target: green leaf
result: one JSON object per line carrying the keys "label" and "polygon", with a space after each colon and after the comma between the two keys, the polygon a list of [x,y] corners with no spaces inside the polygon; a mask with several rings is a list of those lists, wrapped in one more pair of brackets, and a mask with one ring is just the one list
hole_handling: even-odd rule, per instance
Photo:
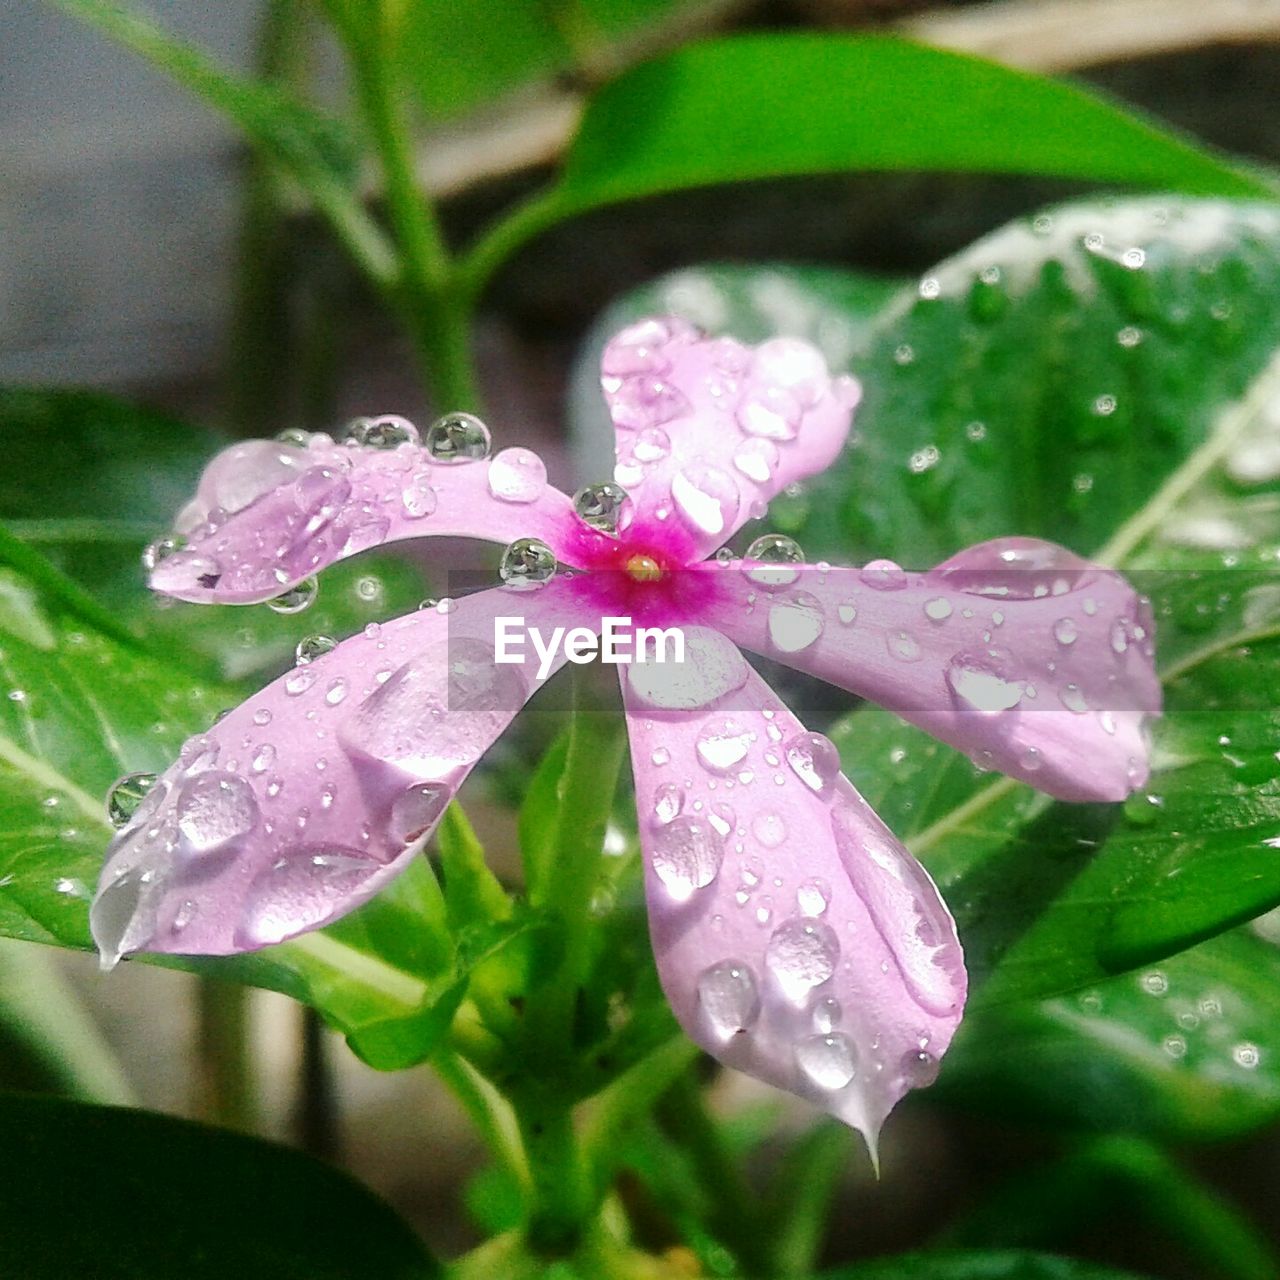
{"label": "green leaf", "polygon": [[1139,1280],[1136,1274],[1081,1260],[1019,1250],[945,1250],[899,1255],[823,1274],[821,1280],[918,1280]]}
{"label": "green leaf", "polygon": [[[807,517],[797,532],[811,554],[890,556],[915,567],[935,563],[965,545],[1009,533],[1044,536],[1089,555],[1111,542],[1190,453],[1215,432],[1228,406],[1244,400],[1280,346],[1280,317],[1268,301],[1280,286],[1280,208],[1218,201],[1161,199],[1064,205],[1007,226],[924,274],[883,311],[871,349],[854,364],[866,392],[857,412],[859,443],[807,488]],[[1196,530],[1185,510],[1175,524],[1165,504],[1145,511],[1146,529],[1165,522],[1167,538],[1182,541]],[[1132,552],[1134,529],[1110,553]]]}
{"label": "green leaf", "polygon": [[[154,649],[214,680],[234,681],[287,667],[302,636],[319,633],[342,639],[372,622],[413,610],[427,592],[420,571],[394,554],[367,556],[326,569],[317,601],[303,616],[280,615],[268,609],[163,602],[163,609],[147,590],[139,555],[148,542],[168,532],[177,513],[194,492],[201,470],[227,441],[195,426],[106,395],[78,391],[0,388],[0,431],[6,440],[7,466],[0,480],[0,516],[9,528],[79,582]],[[16,588],[0,575],[0,622]]]}
{"label": "green leaf", "polygon": [[966,1022],[946,1060],[936,1100],[999,1116],[1097,1133],[1136,1132],[1169,1141],[1222,1139],[1250,1132],[1280,1117],[1280,921],[1265,917],[1253,926],[1226,934],[1151,967],[1090,986],[1083,991],[1040,1002],[1019,1002],[975,1013]]}
{"label": "green leaf", "polygon": [[115,0],[53,0],[61,8],[89,24],[139,56],[227,118],[280,169],[294,179],[309,196],[374,280],[388,286],[398,270],[394,250],[364,211],[355,191],[358,149],[342,122],[299,102],[273,84],[239,77],[221,68],[201,50],[171,36],[137,9]]}
{"label": "green leaf", "polygon": [[[133,643],[103,633],[88,622],[74,592],[51,567],[37,582],[9,562],[10,604],[21,604],[20,622],[0,617],[0,787],[0,935],[89,950],[88,905],[111,833],[102,799],[112,782],[125,773],[165,769],[189,734],[206,729],[218,710],[239,700],[234,692],[196,679]],[[160,963],[206,971],[283,992],[319,1009],[332,1024],[349,1035],[370,1022],[416,1017],[433,981],[449,968],[454,952],[437,886],[423,859],[372,902],[332,928],[252,955],[214,960],[156,959]]]}
{"label": "green leaf", "polygon": [[736,36],[689,45],[636,68],[605,88],[590,102],[559,179],[550,190],[503,221],[474,249],[469,269],[473,290],[524,240],[565,217],[617,201],[727,182],[843,171],[931,170],[1039,174],[1236,197],[1271,195],[1270,183],[1232,162],[1089,91],[983,60],[890,37],[798,34]]}
{"label": "green leaf", "polygon": [[650,31],[679,12],[699,7],[686,0],[475,0],[464,6],[436,0],[415,0],[407,6],[400,30],[399,54],[426,113],[437,119],[453,118],[492,100],[509,95],[523,85],[575,67],[592,67],[613,61],[615,45]]}
{"label": "green leaf", "polygon": [[0,1200],[0,1273],[30,1280],[61,1280],[78,1275],[103,1280],[222,1280],[231,1275],[251,1280],[422,1280],[442,1273],[409,1226],[381,1199],[347,1175],[289,1149],[252,1138],[159,1115],[38,1098],[0,1097],[0,1137],[7,1155],[5,1185]]}

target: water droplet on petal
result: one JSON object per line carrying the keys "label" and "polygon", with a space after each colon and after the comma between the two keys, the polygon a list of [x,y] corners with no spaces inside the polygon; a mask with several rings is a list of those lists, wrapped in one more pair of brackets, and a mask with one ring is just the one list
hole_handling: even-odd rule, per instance
{"label": "water droplet on petal", "polygon": [[749,580],[765,587],[778,587],[792,584],[799,576],[799,571],[794,566],[805,562],[804,552],[795,540],[782,534],[770,533],[756,538],[748,547],[744,558],[748,563],[744,565],[743,572]]}
{"label": "water droplet on petal", "polygon": [[788,441],[796,439],[803,415],[803,407],[796,395],[781,386],[750,386],[737,409],[736,418],[739,427],[749,435],[775,440]]}
{"label": "water droplet on petal", "polygon": [[886,646],[891,656],[903,662],[916,662],[921,658],[922,653],[919,642],[908,632],[904,630],[890,631],[886,636]]}
{"label": "water droplet on petal", "polygon": [[300,613],[310,607],[316,599],[318,588],[318,582],[315,576],[309,576],[279,595],[266,602],[269,608],[278,614],[289,615]]}
{"label": "water droplet on petal", "polygon": [[746,757],[756,735],[730,719],[715,719],[705,723],[699,733],[696,742],[696,749],[699,758],[705,767],[717,773],[728,773],[735,769]]}
{"label": "water droplet on petal", "polygon": [[812,645],[822,633],[826,621],[820,602],[809,593],[801,592],[771,605],[767,621],[768,633],[774,648],[783,653],[792,653],[800,651]]}
{"label": "water droplet on petal", "polygon": [[295,663],[299,666],[305,666],[331,652],[338,647],[338,641],[326,635],[316,634],[304,638],[298,642],[295,651]]}
{"label": "water droplet on petal", "polygon": [[712,536],[725,534],[736,517],[741,502],[737,483],[722,470],[706,462],[694,462],[680,470],[672,479],[672,496],[677,508],[688,523],[701,533]]}
{"label": "water droplet on petal", "polygon": [[953,614],[953,607],[950,601],[944,597],[934,597],[924,603],[924,611],[927,617],[933,622],[943,622]]}
{"label": "water droplet on petal", "polygon": [[624,378],[606,392],[611,417],[616,427],[627,429],[639,429],[661,426],[692,413],[692,406],[681,390],[674,385],[648,373],[638,373]]}
{"label": "water droplet on petal", "polygon": [[753,819],[751,829],[753,837],[766,849],[773,849],[782,845],[786,838],[786,827],[782,818],[776,814],[760,814]]}
{"label": "water droplet on petal", "polygon": [[543,541],[531,538],[521,538],[509,545],[504,552],[500,563],[499,572],[502,582],[512,588],[530,588],[540,586],[552,580],[557,570],[556,554]]}
{"label": "water droplet on petal", "polygon": [[424,442],[427,451],[435,461],[445,465],[480,460],[488,456],[491,444],[489,428],[480,419],[471,414],[456,412],[440,417],[428,427]]}
{"label": "water droplet on petal", "polygon": [[158,539],[149,544],[144,550],[141,557],[143,567],[149,573],[155,569],[159,564],[182,550],[186,544],[186,539],[180,536],[171,536]]}
{"label": "water droplet on petal", "polygon": [[818,878],[811,878],[800,885],[797,890],[797,905],[802,914],[810,917],[823,915],[830,903],[831,891],[829,884]]}
{"label": "water droplet on petal", "polygon": [[443,783],[425,782],[412,785],[399,795],[392,804],[388,831],[392,841],[405,846],[415,843],[426,835],[440,818],[448,804],[452,791]]}
{"label": "water droplet on petal", "polygon": [[899,590],[907,586],[907,576],[900,566],[891,560],[879,559],[867,563],[860,572],[860,579],[863,584],[873,589],[885,591],[892,590]]}
{"label": "water droplet on petal", "polygon": [[316,673],[304,667],[292,671],[285,679],[285,691],[288,696],[297,697],[308,691],[314,684],[316,680]]}
{"label": "water droplet on petal", "polygon": [[1063,706],[1075,714],[1085,714],[1088,710],[1088,704],[1084,694],[1078,685],[1074,683],[1068,683],[1062,690],[1059,696]]}
{"label": "water droplet on petal", "polygon": [[587,486],[578,490],[573,500],[576,513],[588,526],[613,536],[626,530],[634,516],[634,505],[625,490],[615,483],[606,482]]}
{"label": "water droplet on petal", "polygon": [[263,773],[275,763],[277,756],[277,749],[271,744],[267,743],[261,745],[255,754],[251,763],[251,770],[255,773]]}
{"label": "water droplet on petal", "polygon": [[757,484],[764,485],[772,479],[780,458],[778,447],[770,440],[756,437],[744,442],[733,454],[733,464],[738,471]]}
{"label": "water droplet on petal", "polygon": [[786,996],[795,1003],[801,1003],[808,995],[809,991],[825,982],[833,975],[841,951],[834,930],[821,921],[805,917],[793,917],[780,925],[771,935],[766,951],[766,965]]}
{"label": "water droplet on petal", "polygon": [[839,1001],[833,997],[825,997],[816,1002],[813,1015],[815,1029],[824,1034],[828,1034],[841,1022],[843,1015],[843,1009]]}
{"label": "water droplet on petal", "polygon": [[721,1039],[727,1039],[753,1026],[759,1016],[760,1004],[756,980],[749,966],[736,960],[725,960],[703,970],[698,979],[697,988],[699,1004],[713,1032]]}
{"label": "water droplet on petal", "polygon": [[348,904],[351,898],[382,867],[359,851],[323,846],[309,846],[288,850],[256,878],[249,889],[238,939],[242,946],[257,947],[277,943],[325,923]]}
{"label": "water droplet on petal", "polygon": [[817,732],[802,732],[789,740],[785,747],[786,759],[794,773],[813,793],[828,799],[833,795],[841,772],[841,763],[837,749],[830,739]]}
{"label": "water droplet on petal", "polygon": [[121,829],[129,824],[142,807],[157,782],[157,775],[146,772],[137,772],[122,777],[112,785],[106,796],[106,806],[109,819],[114,828]]}
{"label": "water droplet on petal", "polygon": [[1074,621],[1070,618],[1061,618],[1053,625],[1053,632],[1055,639],[1060,645],[1068,646],[1074,643],[1078,635],[1078,629]]}
{"label": "water droplet on petal", "polygon": [[488,468],[488,485],[491,493],[500,500],[518,504],[535,502],[545,491],[547,478],[545,465],[537,454],[526,448],[515,447],[503,450],[494,457]]}
{"label": "water droplet on petal", "polygon": [[804,1038],[795,1046],[796,1060],[804,1074],[818,1087],[828,1090],[838,1090],[848,1085],[855,1075],[856,1059],[852,1041],[840,1032]]}
{"label": "water droplet on petal", "polygon": [[958,655],[952,659],[946,670],[946,680],[952,692],[967,708],[984,715],[995,715],[1011,710],[1021,702],[1026,690],[1026,680],[1010,677],[1002,652],[990,650],[980,656]]}
{"label": "water droplet on petal", "polygon": [[684,789],[673,783],[663,783],[654,791],[653,812],[655,821],[660,825],[666,825],[673,821],[682,811],[685,800]]}
{"label": "water droplet on petal", "polygon": [[327,705],[332,706],[340,705],[348,695],[349,687],[347,680],[341,677],[337,677],[330,684],[325,694],[324,700]]}
{"label": "water droplet on petal", "polygon": [[432,515],[438,507],[438,494],[432,484],[428,473],[420,471],[408,478],[401,489],[401,503],[405,517],[409,519],[420,519]]}
{"label": "water droplet on petal", "polygon": [[204,771],[183,782],[175,807],[178,828],[189,851],[198,856],[224,850],[250,832],[258,820],[258,808],[251,786],[236,774]]}
{"label": "water droplet on petal", "polygon": [[939,1059],[926,1050],[920,1049],[906,1052],[900,1062],[899,1071],[909,1088],[923,1088],[933,1084],[938,1075],[940,1067]]}
{"label": "water droplet on petal", "polygon": [[678,901],[687,900],[696,890],[711,884],[718,875],[724,857],[723,842],[709,825],[688,816],[682,815],[675,818],[655,834],[651,842],[651,856],[654,870],[672,898]]}
{"label": "water droplet on petal", "polygon": [[346,429],[346,438],[361,447],[385,450],[391,450],[405,444],[417,445],[420,441],[418,429],[405,418],[395,415],[386,415],[378,417],[356,418]]}
{"label": "water droplet on petal", "polygon": [[644,464],[651,464],[662,460],[670,454],[671,446],[670,436],[661,428],[654,426],[645,428],[639,432],[632,446],[632,455],[637,462]]}

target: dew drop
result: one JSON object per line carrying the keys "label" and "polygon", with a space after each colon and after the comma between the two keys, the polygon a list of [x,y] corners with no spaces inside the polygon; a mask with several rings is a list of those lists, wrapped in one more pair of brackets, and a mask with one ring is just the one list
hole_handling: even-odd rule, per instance
{"label": "dew drop", "polygon": [[438,495],[427,473],[420,472],[408,478],[401,489],[401,503],[406,519],[420,519],[432,515],[438,507]]}
{"label": "dew drop", "polygon": [[182,550],[186,544],[186,539],[180,536],[170,536],[155,540],[144,549],[141,558],[144,569],[149,573],[164,561]]}
{"label": "dew drop", "polygon": [[424,442],[426,450],[435,461],[446,465],[481,460],[488,456],[491,445],[489,428],[478,418],[468,413],[456,412],[441,416],[428,427]]}
{"label": "dew drop", "polygon": [[576,514],[590,527],[611,535],[625,531],[634,516],[634,506],[625,490],[615,483],[605,482],[586,486],[578,490],[573,499]]}
{"label": "dew drop", "polygon": [[672,497],[678,510],[687,523],[701,533],[712,536],[725,534],[736,516],[740,502],[738,484],[721,469],[705,462],[696,461],[681,469],[672,479]]}
{"label": "dew drop", "polygon": [[996,715],[1013,709],[1021,702],[1026,690],[1025,681],[1008,677],[1004,670],[1006,664],[999,660],[993,651],[987,651],[987,657],[958,656],[952,659],[946,670],[947,683],[952,692],[966,707],[983,715]]}
{"label": "dew drop", "polygon": [[234,774],[206,771],[189,778],[182,786],[175,809],[179,831],[191,852],[198,855],[209,854],[223,850],[250,832],[258,820],[258,810],[251,786],[242,778]]}
{"label": "dew drop", "polygon": [[805,563],[804,551],[795,540],[782,534],[770,533],[756,538],[747,548],[744,559],[748,562],[743,569],[745,576],[751,581],[766,587],[778,587],[792,584],[799,576],[799,570],[792,566]]}
{"label": "dew drop", "polygon": [[907,576],[900,566],[891,560],[879,559],[867,563],[860,572],[860,579],[863,584],[873,589],[884,591],[901,589],[907,587]]}
{"label": "dew drop", "polygon": [[754,438],[743,443],[733,454],[733,465],[738,471],[756,484],[765,485],[772,479],[780,458],[778,448],[770,439]]}
{"label": "dew drop", "polygon": [[767,620],[768,634],[773,647],[784,654],[798,652],[813,644],[823,632],[825,619],[821,604],[809,593],[801,592],[771,605]]}
{"label": "dew drop", "polygon": [[323,924],[343,908],[380,866],[359,851],[316,845],[288,850],[252,882],[247,896],[245,912],[237,937],[242,946],[257,947],[280,942]]}
{"label": "dew drop", "polygon": [[[306,666],[334,650],[338,647],[338,641],[326,635],[316,634],[304,638],[298,642],[295,651],[295,663],[299,666]],[[289,692],[296,692],[290,688]],[[309,687],[309,683],[304,687]]]}
{"label": "dew drop", "polygon": [[829,884],[819,878],[812,878],[803,882],[797,889],[797,906],[804,916],[813,917],[822,915],[827,909],[831,898],[831,889]]}
{"label": "dew drop", "polygon": [[817,732],[803,732],[788,740],[785,746],[785,755],[790,768],[813,793],[827,799],[833,795],[841,772],[841,763],[837,749],[830,739]]}
{"label": "dew drop", "polygon": [[750,746],[756,735],[730,719],[714,719],[703,724],[696,741],[696,748],[699,759],[706,768],[714,772],[724,774],[730,773],[746,758]]}
{"label": "dew drop", "polygon": [[345,678],[338,677],[331,682],[325,694],[324,700],[327,705],[332,706],[340,705],[347,697],[349,690],[349,684]]}
{"label": "dew drop", "polygon": [[845,1087],[854,1077],[856,1068],[853,1042],[842,1033],[832,1033],[825,1035],[811,1036],[799,1041],[795,1048],[796,1060],[804,1074],[817,1086],[826,1090],[836,1090]]}
{"label": "dew drop", "polygon": [[316,599],[318,588],[318,579],[313,575],[305,578],[281,594],[267,601],[268,608],[279,614],[290,615],[299,613],[310,607]]}
{"label": "dew drop", "polygon": [[786,827],[782,818],[776,814],[763,814],[757,816],[752,822],[752,834],[765,849],[773,849],[782,845],[786,838]]}
{"label": "dew drop", "polygon": [[448,804],[451,793],[449,787],[442,783],[425,782],[411,785],[392,802],[388,832],[394,842],[407,846],[421,839],[438,821]]}
{"label": "dew drop", "polygon": [[935,597],[925,602],[923,607],[926,617],[933,622],[942,622],[952,616],[953,608],[951,602],[944,597]]}
{"label": "dew drop", "polygon": [[1069,618],[1061,618],[1053,625],[1053,634],[1056,641],[1063,646],[1068,646],[1074,643],[1078,636],[1078,629],[1073,619]]}
{"label": "dew drop", "polygon": [[804,410],[797,396],[781,386],[750,387],[739,405],[736,414],[737,423],[746,434],[771,440],[791,441],[797,437]]}
{"label": "dew drop", "polygon": [[284,686],[287,695],[296,697],[308,691],[314,684],[316,680],[316,672],[304,666],[293,671],[286,677]]}
{"label": "dew drop", "polygon": [[685,793],[683,788],[674,783],[662,783],[655,791],[653,803],[653,815],[657,824],[666,826],[680,815],[685,802]]}
{"label": "dew drop", "polygon": [[713,1032],[720,1038],[725,1040],[753,1026],[759,1016],[760,1004],[756,980],[749,966],[736,960],[726,960],[704,969],[698,977],[697,992],[700,1006]]}
{"label": "dew drop", "polygon": [[1060,701],[1064,707],[1076,714],[1085,714],[1088,709],[1088,704],[1084,694],[1076,683],[1068,683],[1060,693]]}
{"label": "dew drop", "polygon": [[494,457],[488,468],[488,487],[493,496],[503,501],[519,504],[535,502],[545,491],[547,478],[545,465],[537,454],[526,448],[514,447],[503,450]]}
{"label": "dew drop", "polygon": [[530,588],[540,586],[552,580],[557,570],[556,554],[544,542],[533,538],[521,538],[510,544],[504,552],[500,563],[499,572],[502,582],[512,588]]}
{"label": "dew drop", "polygon": [[137,772],[126,775],[115,782],[106,795],[106,806],[109,819],[114,828],[120,829],[128,825],[133,819],[156,784],[157,775],[146,772]]}
{"label": "dew drop", "polygon": [[708,825],[685,814],[675,818],[656,833],[652,841],[652,866],[673,900],[684,901],[696,891],[712,883],[718,875],[724,856],[723,841]]}
{"label": "dew drop", "polygon": [[766,965],[788,998],[797,1003],[803,1001],[811,989],[824,983],[833,975],[840,952],[839,943],[833,930],[822,921],[809,918],[794,917],[781,924],[771,935],[766,951]]}

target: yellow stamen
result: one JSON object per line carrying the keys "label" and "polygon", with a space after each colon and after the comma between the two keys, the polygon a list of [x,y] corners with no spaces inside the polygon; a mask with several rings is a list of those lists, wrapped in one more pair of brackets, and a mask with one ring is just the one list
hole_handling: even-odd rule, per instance
{"label": "yellow stamen", "polygon": [[625,568],[627,573],[637,582],[656,582],[662,577],[662,568],[652,556],[638,554],[631,557],[627,562]]}

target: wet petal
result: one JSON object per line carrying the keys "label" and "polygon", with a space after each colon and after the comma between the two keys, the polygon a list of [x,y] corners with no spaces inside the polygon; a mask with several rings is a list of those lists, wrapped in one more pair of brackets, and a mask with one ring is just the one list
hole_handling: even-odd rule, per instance
{"label": "wet petal", "polygon": [[133,950],[220,955],[251,950],[323,925],[358,906],[402,870],[417,852],[471,768],[538,686],[536,666],[494,663],[494,617],[509,614],[545,630],[582,621],[572,581],[557,580],[537,589],[492,589],[367,630],[297,667],[221,719],[209,732],[188,742],[177,762],[158,780],[109,849],[90,919],[105,965]]}
{"label": "wet petal", "polygon": [[885,561],[857,569],[789,565],[784,586],[747,562],[699,567],[691,572],[715,573],[704,618],[738,643],[874,700],[970,755],[980,766],[1005,772],[1065,800],[1118,801],[1145,782],[1150,770],[1143,721],[1161,710],[1161,691],[1154,667],[1153,623],[1148,605],[1121,575],[1086,562],[1061,548],[1033,539],[1001,539],[968,549],[931,572],[907,572]]}
{"label": "wet petal", "polygon": [[321,434],[300,437],[305,444],[252,441],[227,448],[207,466],[194,500],[179,515],[177,532],[187,540],[183,549],[156,548],[150,585],[166,594],[197,602],[250,603],[278,596],[328,564],[387,542],[424,536],[451,535],[508,543],[520,537],[535,537],[569,560],[582,534],[569,499],[547,484],[543,462],[528,449],[507,449],[488,459],[455,448],[446,462],[417,442],[417,431],[406,423],[407,436],[369,436],[392,447],[338,443]]}
{"label": "wet petal", "polygon": [[[624,680],[652,939],[664,989],[683,1026],[698,1043],[723,1062],[816,1102],[862,1132],[873,1150],[882,1121],[907,1090],[930,1081],[960,1019],[967,989],[963,958],[950,915],[926,874],[844,778],[832,743],[807,732],[721,634],[689,627],[686,652],[690,678],[670,682],[680,696],[649,696],[627,670]],[[704,669],[709,679],[696,706],[689,692]]]}
{"label": "wet petal", "polygon": [[616,429],[617,481],[636,500],[636,531],[660,540],[664,523],[680,528],[691,560],[707,556],[747,520],[762,515],[768,501],[788,485],[827,467],[843,446],[859,387],[851,377],[832,378],[819,351],[797,338],[777,338],[752,348],[729,338],[707,339],[683,320],[669,317],[639,321],[612,338],[602,356],[602,384]]}

